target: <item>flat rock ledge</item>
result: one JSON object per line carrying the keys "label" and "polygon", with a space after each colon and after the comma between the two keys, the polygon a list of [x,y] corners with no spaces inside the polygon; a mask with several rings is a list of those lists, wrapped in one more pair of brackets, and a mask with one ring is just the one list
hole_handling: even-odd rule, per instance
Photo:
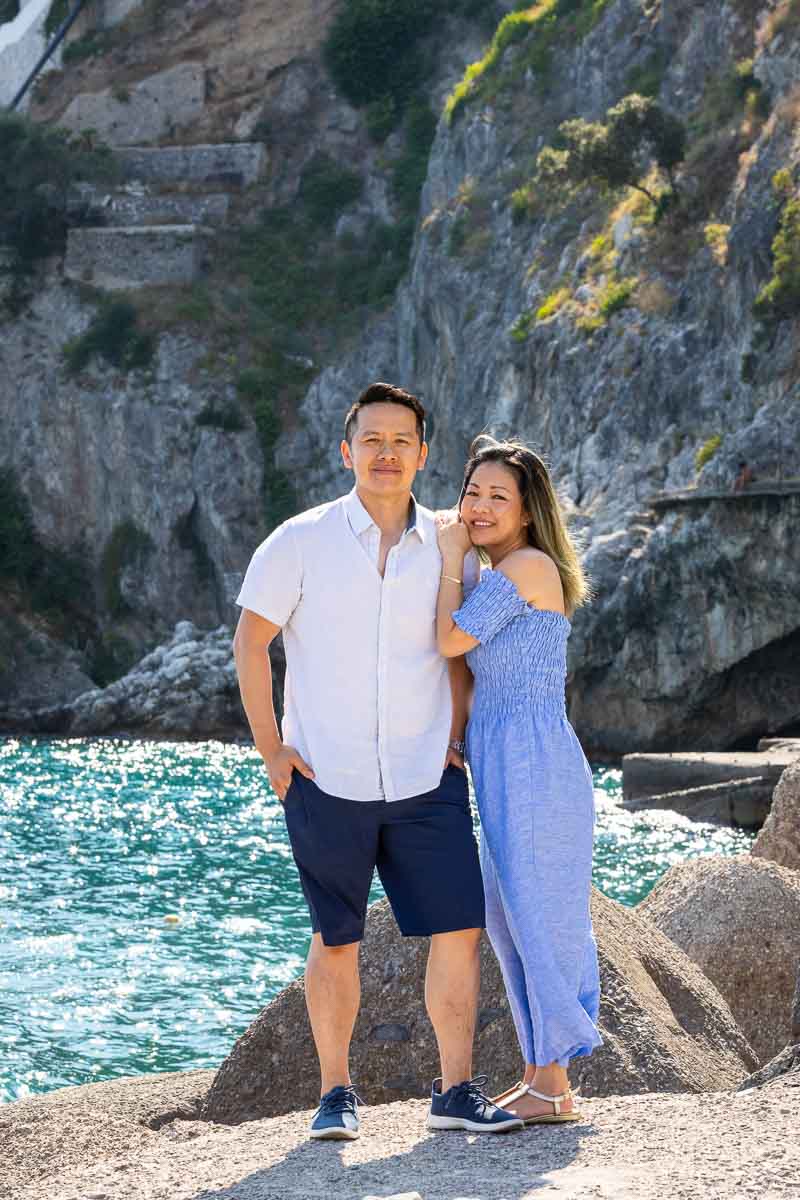
{"label": "flat rock ledge", "polygon": [[86,1113],[96,1141],[83,1163],[48,1174],[27,1185],[0,1166],[2,1191],[18,1200],[228,1200],[388,1200],[466,1200],[596,1200],[607,1197],[616,1200],[721,1200],[779,1200],[797,1197],[800,1178],[795,1149],[800,1117],[800,1088],[792,1074],[744,1092],[624,1096],[581,1100],[584,1122],[560,1127],[539,1126],[502,1137],[426,1133],[426,1103],[415,1099],[364,1110],[360,1141],[316,1144],[306,1139],[311,1110],[230,1127],[182,1121],[180,1131],[153,1133],[150,1143],[103,1155],[104,1113],[100,1107]]}

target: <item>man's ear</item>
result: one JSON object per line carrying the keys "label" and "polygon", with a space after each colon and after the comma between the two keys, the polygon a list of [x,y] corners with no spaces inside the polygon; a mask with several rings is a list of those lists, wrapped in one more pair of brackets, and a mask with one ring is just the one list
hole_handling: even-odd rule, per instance
{"label": "man's ear", "polygon": [[346,469],[351,470],[353,469],[353,463],[349,445],[346,440],[342,440],[340,447],[343,463]]}
{"label": "man's ear", "polygon": [[426,464],[428,455],[428,446],[426,442],[423,442],[421,446],[417,470],[423,470]]}

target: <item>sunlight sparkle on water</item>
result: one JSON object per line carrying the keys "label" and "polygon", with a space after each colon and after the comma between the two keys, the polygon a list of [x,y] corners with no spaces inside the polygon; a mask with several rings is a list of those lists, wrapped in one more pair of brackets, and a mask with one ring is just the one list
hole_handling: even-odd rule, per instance
{"label": "sunlight sparkle on water", "polygon": [[[216,1067],[262,1007],[301,971],[309,937],[308,919],[287,840],[280,805],[268,786],[261,761],[252,748],[224,743],[157,743],[115,739],[42,740],[9,738],[0,742],[0,1013],[0,1103],[66,1085],[147,1072]],[[749,848],[750,835],[691,822],[670,812],[626,813],[620,806],[620,772],[600,770],[595,773],[598,820],[594,882],[622,903],[636,903],[672,863],[699,853],[732,853]]]}

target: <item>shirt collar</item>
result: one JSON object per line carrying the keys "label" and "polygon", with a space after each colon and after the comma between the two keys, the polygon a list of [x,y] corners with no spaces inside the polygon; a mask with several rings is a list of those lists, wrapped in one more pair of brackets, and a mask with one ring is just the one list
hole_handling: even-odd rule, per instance
{"label": "shirt collar", "polygon": [[[354,488],[344,497],[344,506],[348,521],[357,538],[375,523],[358,497],[356,489]],[[426,539],[423,524],[420,520],[416,501],[412,494],[406,533],[415,531],[420,539],[424,543]]]}

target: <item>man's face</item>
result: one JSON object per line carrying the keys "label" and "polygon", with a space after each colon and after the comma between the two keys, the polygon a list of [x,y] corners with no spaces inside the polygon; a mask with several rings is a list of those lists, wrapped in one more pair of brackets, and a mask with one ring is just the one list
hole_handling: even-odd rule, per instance
{"label": "man's face", "polygon": [[415,414],[410,408],[389,402],[381,402],[368,405],[359,411],[351,443],[342,442],[341,451],[345,466],[354,471],[357,487],[362,491],[389,497],[409,492],[417,472],[425,466],[428,445],[420,443]]}

